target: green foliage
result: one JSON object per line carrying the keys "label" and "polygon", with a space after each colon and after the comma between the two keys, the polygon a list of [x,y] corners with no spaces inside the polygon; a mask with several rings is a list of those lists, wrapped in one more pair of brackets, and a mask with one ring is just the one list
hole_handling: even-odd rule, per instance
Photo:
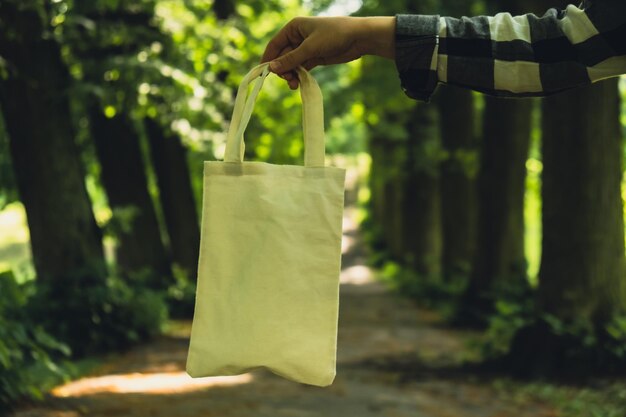
{"label": "green foliage", "polygon": [[58,341],[32,320],[28,313],[29,299],[33,291],[32,283],[19,285],[10,272],[0,273],[0,410],[9,406],[17,400],[22,398],[39,399],[43,396],[41,379],[53,375],[57,377],[63,377],[63,372],[52,358],[60,356],[67,356],[70,352],[68,346]]}
{"label": "green foliage", "polygon": [[540,318],[549,324],[552,331],[555,335],[573,341],[570,345],[567,355],[576,358],[584,359],[591,358],[600,365],[614,365],[626,370],[626,314],[622,313],[614,316],[606,322],[596,323],[590,320],[579,318],[569,321],[564,321],[552,315],[545,314]]}
{"label": "green foliage", "polygon": [[541,402],[556,408],[558,416],[569,417],[623,417],[626,409],[626,383],[617,381],[598,380],[584,387],[573,385],[556,384],[544,382],[536,382],[530,383],[507,379],[496,379],[492,385],[499,394],[512,394],[518,403],[532,402],[534,403]]}
{"label": "green foliage", "polygon": [[447,161],[453,161],[454,163],[450,165],[451,169],[457,172],[461,172],[466,176],[473,179],[477,177],[480,164],[479,163],[479,152],[475,149],[468,148],[468,149],[457,148],[452,152],[443,149],[443,156],[439,159]]}
{"label": "green foliage", "polygon": [[456,305],[466,286],[466,281],[463,276],[454,277],[447,281],[443,281],[441,277],[433,276],[423,276],[411,269],[392,261],[385,262],[381,272],[382,279],[389,285],[404,295],[416,301],[422,306],[437,309],[446,317],[450,317],[453,312]]}
{"label": "green foliage", "polygon": [[175,264],[173,267],[174,278],[174,282],[167,290],[166,301],[167,301],[169,316],[175,319],[189,319],[193,317],[195,304],[196,286],[187,275],[184,270]]}
{"label": "green foliage", "polygon": [[526,286],[515,286],[514,285],[503,289],[497,294],[490,295],[494,301],[494,306],[495,312],[487,318],[488,325],[485,337],[481,344],[480,348],[483,358],[496,358],[505,355],[509,352],[513,338],[519,330],[531,323],[534,312],[534,293]]}
{"label": "green foliage", "polygon": [[114,238],[118,238],[122,235],[132,233],[133,227],[133,223],[139,214],[139,209],[135,206],[127,206],[121,207],[122,206],[112,209],[112,216],[109,220],[103,227],[103,231],[105,235],[110,236]]}
{"label": "green foliage", "polygon": [[[8,137],[4,128],[4,121],[0,110],[0,210],[4,209],[9,204],[17,200],[18,198],[13,171],[13,168],[10,157]],[[1,77],[2,59],[0,56],[0,79]]]}
{"label": "green foliage", "polygon": [[535,343],[550,346],[540,355],[549,355],[544,358],[538,358],[537,363],[552,362],[549,366],[534,371],[550,376],[553,371],[561,374],[580,375],[621,372],[626,370],[626,314],[617,314],[608,320],[602,320],[595,322],[590,319],[579,318],[565,321],[551,314],[539,313],[534,303],[534,291],[523,291],[501,295],[495,302],[496,312],[489,317],[489,326],[480,347],[484,359],[503,359],[516,369],[526,357],[532,357],[532,352],[522,353]]}
{"label": "green foliage", "polygon": [[67,275],[61,279],[52,283],[43,281],[37,283],[36,292],[32,298],[32,308],[34,316],[45,329],[70,346],[75,357],[101,352],[123,349],[139,341],[147,339],[159,333],[167,316],[167,310],[162,294],[138,285],[131,287],[119,278],[110,277],[103,281],[88,274],[76,273]]}

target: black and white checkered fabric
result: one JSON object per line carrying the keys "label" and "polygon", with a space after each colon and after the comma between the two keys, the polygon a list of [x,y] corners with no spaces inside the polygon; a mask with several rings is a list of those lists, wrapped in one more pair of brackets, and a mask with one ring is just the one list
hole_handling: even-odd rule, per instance
{"label": "black and white checkered fabric", "polygon": [[577,7],[571,4],[564,10],[550,9],[541,17],[531,14],[516,16],[507,13],[485,16],[456,18],[424,15],[396,15],[396,64],[403,89],[410,98],[428,101],[439,82],[456,85],[498,96],[544,96],[577,86],[626,73],[626,0],[589,0]]}

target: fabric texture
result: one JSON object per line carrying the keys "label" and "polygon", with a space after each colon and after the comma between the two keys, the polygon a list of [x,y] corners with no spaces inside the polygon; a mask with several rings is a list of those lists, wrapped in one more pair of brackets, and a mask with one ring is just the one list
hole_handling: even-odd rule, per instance
{"label": "fabric texture", "polygon": [[440,82],[468,88],[495,96],[545,96],[578,86],[626,73],[626,0],[589,0],[578,6],[570,5],[564,10],[550,9],[541,17],[531,14],[516,16],[506,13],[484,16],[458,18],[420,15],[396,15],[396,65],[403,90],[411,98],[428,101]]}
{"label": "fabric texture", "polygon": [[[266,368],[276,374],[297,382],[320,386],[330,385],[335,377],[339,285],[345,170],[325,165],[322,96],[315,80],[302,68],[298,69],[302,94],[305,150],[305,166],[277,165],[261,162],[243,161],[244,145],[243,135],[254,106],[255,99],[268,72],[268,63],[253,69],[244,79],[239,89],[228,135],[224,161],[207,161],[204,165],[203,205],[196,303],[187,362],[187,372],[193,377],[236,375],[258,368]],[[256,79],[256,83],[246,100],[248,84]]]}

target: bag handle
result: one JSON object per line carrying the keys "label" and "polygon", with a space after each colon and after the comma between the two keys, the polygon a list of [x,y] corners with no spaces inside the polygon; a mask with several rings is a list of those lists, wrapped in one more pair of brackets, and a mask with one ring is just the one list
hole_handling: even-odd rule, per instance
{"label": "bag handle", "polygon": [[[322,93],[315,79],[303,67],[297,67],[297,72],[300,83],[300,90],[303,107],[302,112],[304,143],[304,161],[306,167],[324,167],[325,146]],[[239,163],[243,162],[245,146],[243,135],[248,124],[258,95],[265,79],[269,74],[269,62],[254,67],[243,79],[238,89],[230,125],[228,130],[224,161]],[[257,78],[256,83],[248,96],[248,85]]]}

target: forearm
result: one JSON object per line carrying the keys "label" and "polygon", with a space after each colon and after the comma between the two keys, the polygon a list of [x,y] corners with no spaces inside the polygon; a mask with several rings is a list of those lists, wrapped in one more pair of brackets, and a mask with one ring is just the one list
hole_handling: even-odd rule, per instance
{"label": "forearm", "polygon": [[374,55],[390,59],[395,59],[396,16],[376,16],[374,17],[368,17],[356,18],[359,29],[357,33],[357,41],[362,55]]}
{"label": "forearm", "polygon": [[403,88],[410,97],[427,101],[439,82],[452,84],[499,96],[543,96],[626,72],[626,53],[622,39],[625,31],[626,7],[621,0],[605,0],[599,3],[587,2],[584,11],[571,5],[564,11],[550,9],[542,18],[531,14],[514,17],[507,13],[501,13],[491,17],[484,16],[457,19],[437,16],[399,15],[396,31],[396,63]]}

